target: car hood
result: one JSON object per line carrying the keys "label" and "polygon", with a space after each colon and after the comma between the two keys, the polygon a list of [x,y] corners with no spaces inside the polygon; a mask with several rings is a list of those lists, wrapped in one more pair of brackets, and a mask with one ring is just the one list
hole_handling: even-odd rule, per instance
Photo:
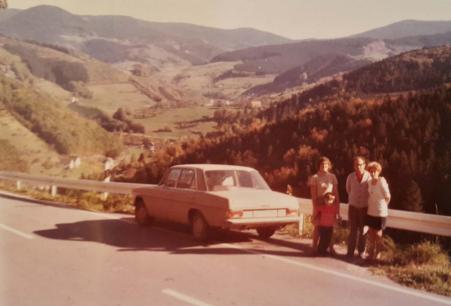
{"label": "car hood", "polygon": [[298,200],[294,197],[282,193],[269,190],[263,190],[247,188],[229,188],[231,189],[220,191],[215,191],[211,193],[222,197],[228,199],[230,209],[238,210],[243,209],[266,209],[283,208],[298,209],[299,205]]}

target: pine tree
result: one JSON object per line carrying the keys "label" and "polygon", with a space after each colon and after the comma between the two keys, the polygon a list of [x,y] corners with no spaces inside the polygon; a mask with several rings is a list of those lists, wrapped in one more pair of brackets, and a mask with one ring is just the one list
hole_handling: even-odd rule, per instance
{"label": "pine tree", "polygon": [[409,178],[406,183],[405,189],[403,191],[401,195],[400,202],[400,209],[410,211],[419,212],[423,211],[423,200],[421,191],[417,183],[413,178]]}

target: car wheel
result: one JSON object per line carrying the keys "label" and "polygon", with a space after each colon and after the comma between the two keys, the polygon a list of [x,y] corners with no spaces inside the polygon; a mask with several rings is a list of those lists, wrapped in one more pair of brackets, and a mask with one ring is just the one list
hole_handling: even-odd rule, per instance
{"label": "car wheel", "polygon": [[135,219],[138,224],[143,226],[148,225],[150,225],[152,220],[148,213],[144,203],[143,200],[139,199],[135,202]]}
{"label": "car wheel", "polygon": [[191,226],[192,234],[195,240],[205,242],[208,238],[208,231],[209,231],[207,222],[206,221],[202,214],[198,212],[197,212],[192,215],[191,220]]}
{"label": "car wheel", "polygon": [[256,228],[258,234],[260,238],[264,239],[268,239],[275,233],[276,229],[277,228],[266,227]]}

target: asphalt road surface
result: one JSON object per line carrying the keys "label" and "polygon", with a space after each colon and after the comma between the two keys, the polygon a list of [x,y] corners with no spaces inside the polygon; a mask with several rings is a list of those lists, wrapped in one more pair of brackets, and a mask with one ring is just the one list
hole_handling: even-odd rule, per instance
{"label": "asphalt road surface", "polygon": [[218,234],[215,240],[206,245],[195,242],[184,227],[162,224],[147,228],[138,227],[130,215],[95,213],[4,195],[0,195],[0,305],[191,305],[362,305],[366,306],[421,305],[451,305],[449,298],[403,287],[382,277],[373,275],[365,268],[338,258],[317,258],[309,256],[308,243],[279,235],[267,242],[259,240],[252,232],[240,233],[236,232]]}

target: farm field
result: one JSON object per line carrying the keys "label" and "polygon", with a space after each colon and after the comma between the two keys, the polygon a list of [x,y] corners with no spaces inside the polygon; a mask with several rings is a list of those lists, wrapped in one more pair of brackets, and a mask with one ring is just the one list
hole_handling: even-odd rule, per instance
{"label": "farm field", "polygon": [[[171,109],[162,109],[156,116],[143,119],[135,119],[135,121],[145,126],[146,130],[146,134],[156,138],[169,139],[176,139],[185,136],[192,136],[197,132],[205,133],[215,131],[216,123],[209,121],[192,122],[197,120],[201,120],[204,118],[211,118],[216,110],[221,109],[219,108],[200,106],[195,106],[191,107],[186,107]],[[188,127],[182,128],[178,125],[186,122]],[[188,123],[193,122],[192,125]]]}
{"label": "farm field", "polygon": [[110,84],[94,85],[88,86],[93,94],[93,99],[87,100],[81,99],[81,103],[85,105],[98,108],[112,115],[119,107],[126,107],[130,109],[148,107],[153,105],[152,101],[138,90],[131,84],[127,83],[119,83],[117,84]]}

